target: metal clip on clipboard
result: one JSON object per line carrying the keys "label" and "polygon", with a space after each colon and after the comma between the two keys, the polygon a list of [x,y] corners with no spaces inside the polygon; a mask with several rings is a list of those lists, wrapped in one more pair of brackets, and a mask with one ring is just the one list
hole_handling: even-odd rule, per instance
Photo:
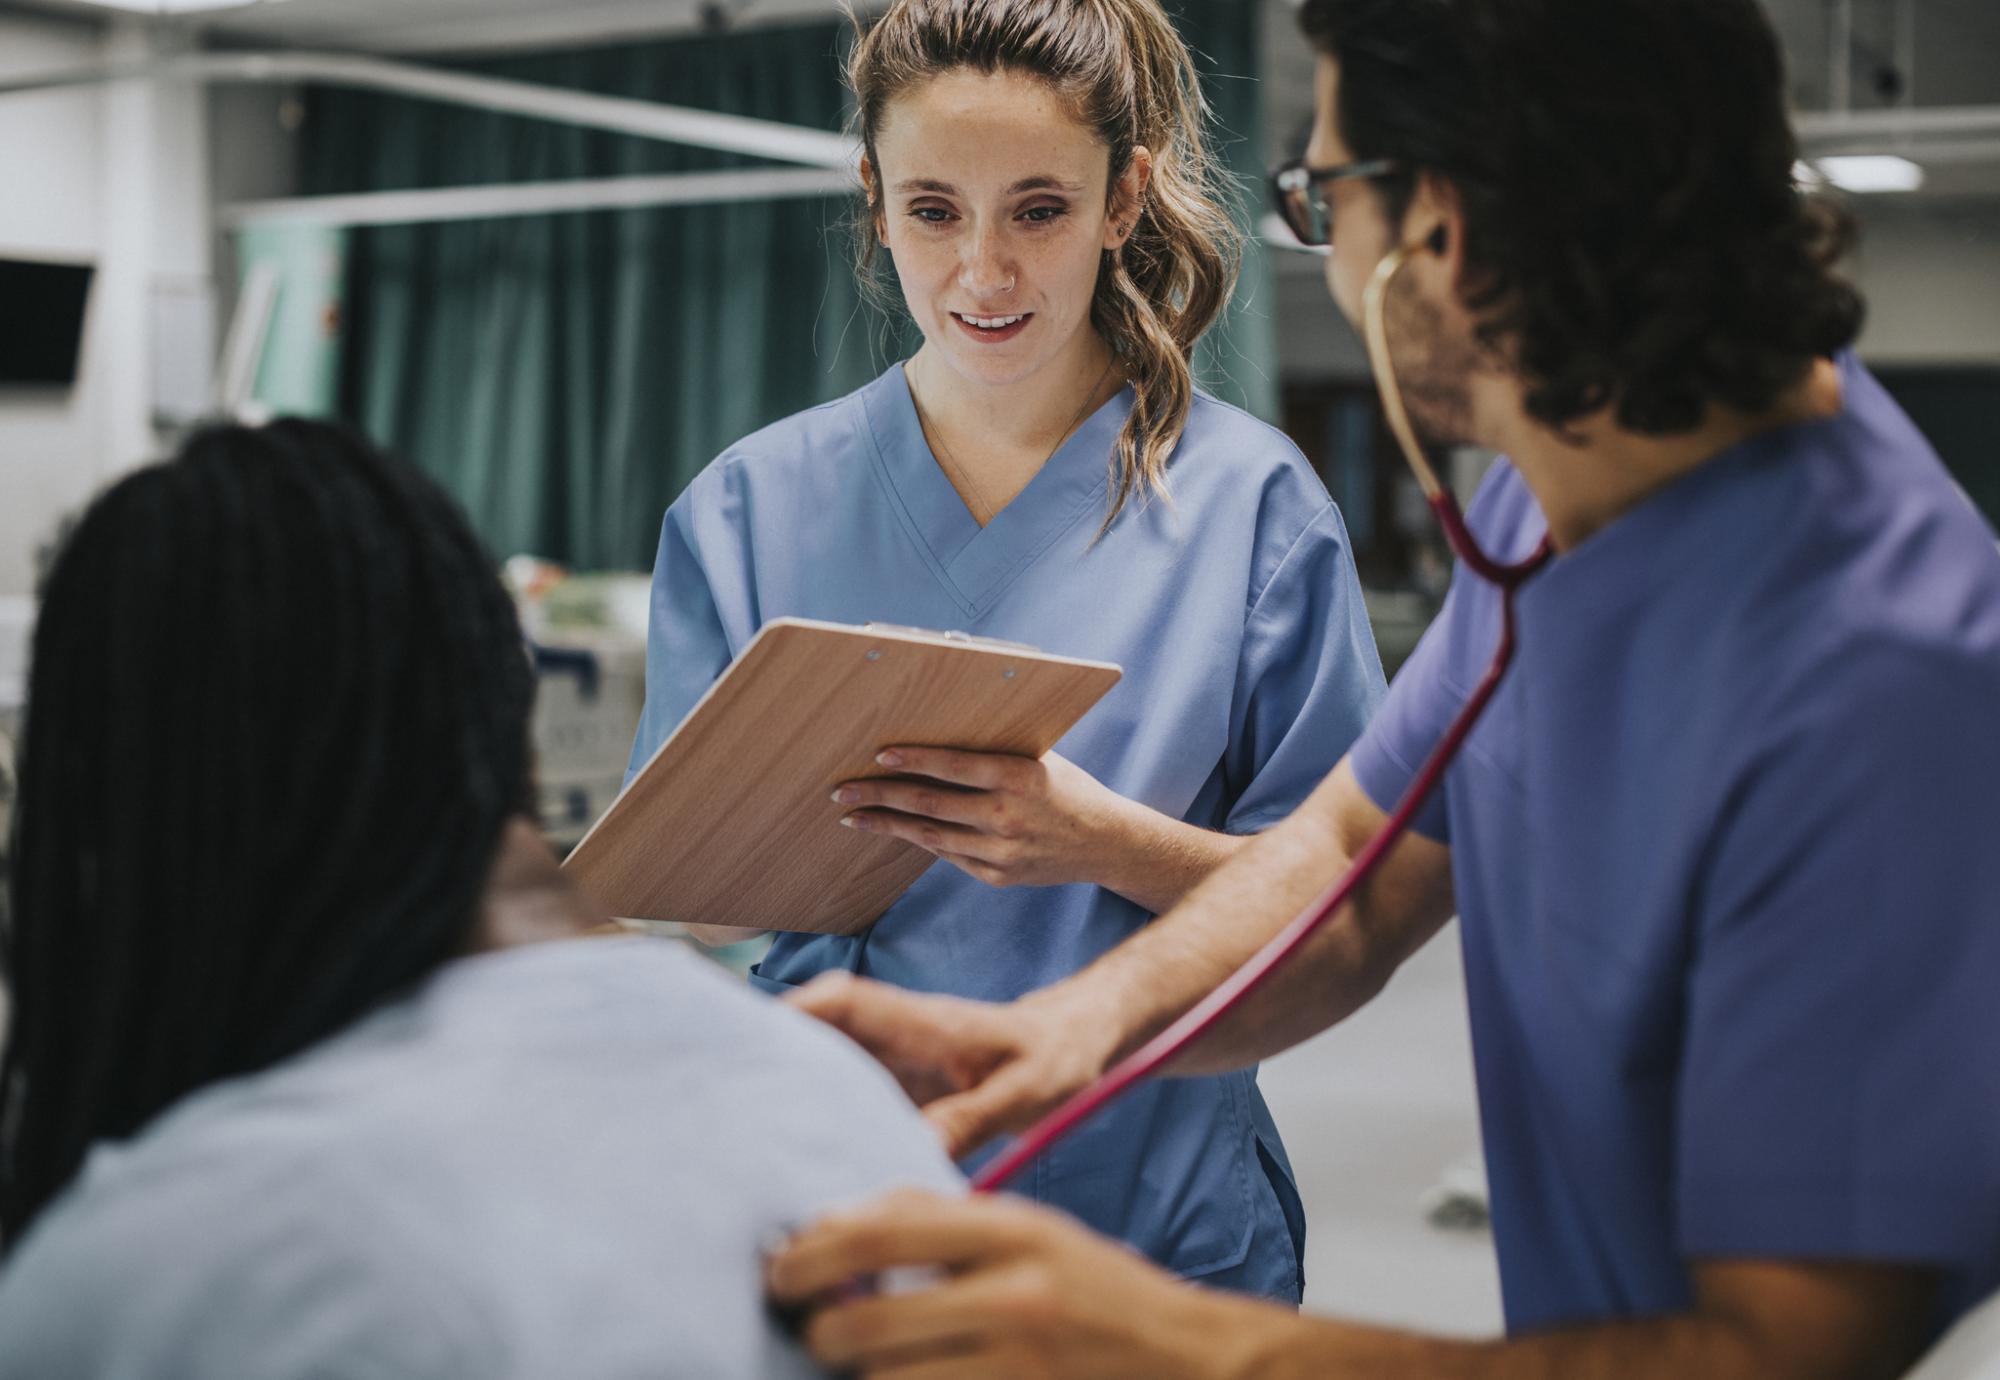
{"label": "metal clip on clipboard", "polygon": [[896,635],[910,636],[966,645],[1038,654],[1042,649],[1031,644],[974,635],[960,630],[941,631],[874,621],[862,625],[864,629]]}

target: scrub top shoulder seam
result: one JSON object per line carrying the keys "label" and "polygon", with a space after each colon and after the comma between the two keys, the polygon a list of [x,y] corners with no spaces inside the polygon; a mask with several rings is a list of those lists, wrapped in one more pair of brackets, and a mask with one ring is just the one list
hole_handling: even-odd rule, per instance
{"label": "scrub top shoulder seam", "polygon": [[1326,504],[1316,511],[1302,527],[1262,585],[1252,597],[1246,607],[1246,624],[1254,620],[1261,609],[1265,598],[1305,543],[1329,512],[1337,513],[1337,506],[1329,496]]}
{"label": "scrub top shoulder seam", "polygon": [[[1276,442],[1302,470],[1311,476],[1330,504],[1334,501],[1322,478],[1294,439],[1280,428],[1237,405],[1226,401],[1197,387],[1194,391],[1195,399],[1240,418],[1251,426],[1265,439]],[[1177,445],[1174,460],[1178,461],[1180,453]]]}

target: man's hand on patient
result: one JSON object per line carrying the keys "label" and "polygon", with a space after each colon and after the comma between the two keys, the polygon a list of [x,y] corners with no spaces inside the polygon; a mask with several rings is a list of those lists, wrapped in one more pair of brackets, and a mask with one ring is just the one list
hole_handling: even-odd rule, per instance
{"label": "man's hand on patient", "polygon": [[786,998],[790,1004],[840,1030],[890,1070],[925,1113],[954,1158],[968,1154],[995,1137],[1021,1130],[1102,1073],[1116,1051],[1117,1037],[1102,1020],[1075,1006],[1061,986],[1006,1005],[913,993],[844,973],[824,975]]}
{"label": "man's hand on patient", "polygon": [[789,1307],[840,1294],[853,1281],[912,1266],[942,1267],[936,1281],[902,1292],[850,1298],[812,1313],[802,1335],[814,1358],[831,1370],[879,1380],[1020,1380],[1024,1377],[1172,1380],[1228,1376],[1227,1355],[1264,1312],[1281,1322],[1282,1310],[1201,1291],[1176,1279],[1122,1246],[1097,1237],[1057,1212],[1011,1198],[953,1199],[907,1190],[808,1226],[770,1259],[767,1276],[774,1300]]}

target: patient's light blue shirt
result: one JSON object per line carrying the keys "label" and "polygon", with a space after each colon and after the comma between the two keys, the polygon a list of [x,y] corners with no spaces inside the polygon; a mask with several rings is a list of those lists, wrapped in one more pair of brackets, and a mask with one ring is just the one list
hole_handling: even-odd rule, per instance
{"label": "patient's light blue shirt", "polygon": [[720,968],[666,940],[590,940],[543,944],[456,961],[406,999],[284,1065],[192,1096],[127,1144],[97,1150],[78,1185],[43,1214],[0,1274],[0,1375],[12,1380],[659,1380],[758,1380],[819,1374],[766,1315],[760,1256],[775,1234],[902,1183],[959,1192],[963,1185],[929,1130],[881,1068],[823,1025],[754,997]]}
{"label": "patient's light blue shirt", "polygon": [[[2000,1282],[2000,549],[1920,435],[1861,365],[1843,359],[1844,413],[1761,436],[1718,457],[1550,563],[1519,595],[1519,660],[1421,823],[1452,850],[1505,1308],[1513,1330],[1676,1311],[1690,1304],[1688,1261],[1710,1256],[1919,1262],[1942,1271],[1945,1316]],[[1404,669],[1352,761],[1364,790],[1389,808],[1486,667],[1498,634],[1498,596],[1462,571],[1442,614]],[[1520,476],[1503,463],[1469,514],[1489,553],[1524,558],[1547,528]]]}
{"label": "patient's light blue shirt", "polygon": [[[646,710],[632,760],[640,767],[764,622],[783,615],[959,630],[1122,665],[1126,677],[1056,748],[1117,793],[1202,828],[1245,834],[1287,815],[1339,761],[1377,703],[1383,681],[1340,516],[1317,477],[1282,434],[1207,396],[1197,396],[1169,477],[1173,502],[1134,500],[1100,540],[1112,449],[1133,401],[1129,389],[1085,422],[1019,496],[981,530],[931,456],[900,365],[858,392],[752,435],[714,462],[666,514],[654,583]],[[1034,1166],[1016,1186],[1206,1282],[1296,1300],[1303,1225],[1280,1143],[1250,1072],[1221,1078],[1166,1080],[1137,1091]],[[781,935],[756,977],[775,991],[845,968],[910,988],[1007,1001],[1077,971],[1149,920],[1138,906],[1094,886],[995,889],[938,863],[861,939]]]}

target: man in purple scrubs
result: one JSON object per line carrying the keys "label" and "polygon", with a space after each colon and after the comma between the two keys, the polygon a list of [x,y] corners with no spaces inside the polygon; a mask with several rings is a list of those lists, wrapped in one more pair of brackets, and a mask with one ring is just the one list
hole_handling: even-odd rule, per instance
{"label": "man in purple scrubs", "polygon": [[[1351,908],[1176,1071],[1218,1071],[1284,1050],[1352,1013],[1458,911],[1509,1337],[1473,1345],[1312,1319],[1182,1286],[1030,1205],[899,1196],[807,1228],[771,1266],[777,1296],[811,1299],[839,1281],[910,1263],[948,1266],[934,1287],[824,1309],[808,1333],[821,1361],[870,1376],[975,1376],[1890,1377],[2000,1277],[2000,550],[1926,443],[1852,354],[1861,304],[1833,272],[1842,225],[1795,191],[1779,49],[1754,0],[1305,0],[1302,20],[1320,55],[1318,121],[1306,165],[1333,295],[1351,318],[1378,263],[1414,246],[1387,302],[1393,370],[1425,436],[1505,452],[1468,515],[1487,552],[1519,560],[1547,539],[1555,556],[1520,594],[1517,665],[1427,810]],[[1174,909],[1076,977],[1014,1005],[986,1006],[832,981],[801,999],[907,1076],[950,1086],[929,1113],[959,1140],[1017,1130],[1199,1000],[1326,886],[1375,832],[1485,668],[1500,633],[1497,594],[1466,572],[1368,731],[1314,796]]]}

